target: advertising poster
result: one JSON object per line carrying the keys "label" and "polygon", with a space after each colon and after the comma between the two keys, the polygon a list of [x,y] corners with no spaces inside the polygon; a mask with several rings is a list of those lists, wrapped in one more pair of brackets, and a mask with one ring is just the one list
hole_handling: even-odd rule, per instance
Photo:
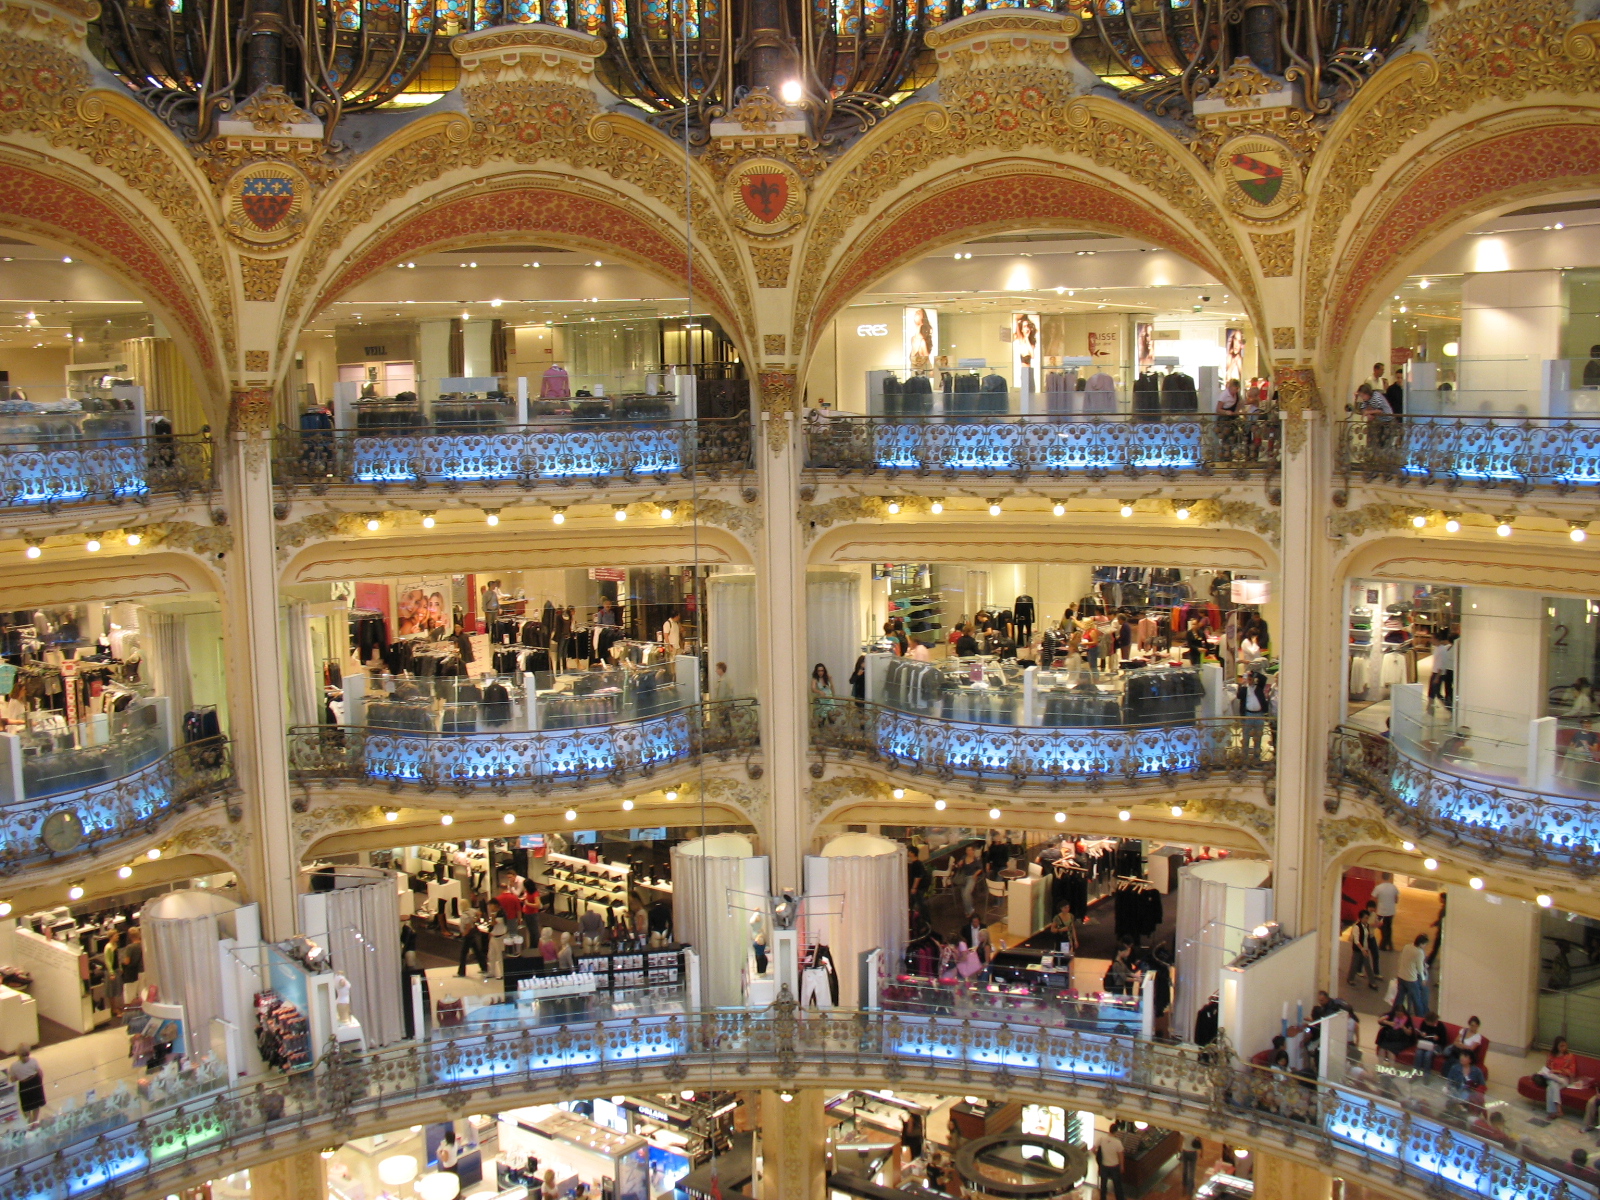
{"label": "advertising poster", "polygon": [[936,310],[917,307],[904,309],[904,346],[907,369],[912,372],[927,370],[933,366],[938,347],[938,315]]}
{"label": "advertising poster", "polygon": [[1017,313],[1012,315],[1011,330],[1014,373],[1013,379],[1015,386],[1022,386],[1024,368],[1035,368],[1039,365],[1040,317],[1038,313]]}
{"label": "advertising poster", "polygon": [[1096,366],[1116,366],[1121,362],[1120,331],[1115,325],[1108,325],[1097,328],[1090,328],[1087,333],[1088,353]]}
{"label": "advertising poster", "polygon": [[1226,328],[1225,333],[1225,345],[1224,382],[1237,379],[1243,382],[1245,378],[1245,343],[1244,330],[1237,328]]}
{"label": "advertising poster", "polygon": [[451,583],[449,576],[401,578],[397,586],[397,632],[401,636],[449,628]]}
{"label": "advertising poster", "polygon": [[1134,325],[1138,371],[1142,373],[1152,370],[1155,366],[1154,343],[1154,330],[1153,323],[1138,322]]}

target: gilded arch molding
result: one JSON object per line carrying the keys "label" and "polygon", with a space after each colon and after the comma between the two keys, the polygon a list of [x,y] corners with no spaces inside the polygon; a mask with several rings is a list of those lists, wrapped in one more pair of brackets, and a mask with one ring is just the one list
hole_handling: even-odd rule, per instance
{"label": "gilded arch molding", "polygon": [[1504,548],[1479,541],[1454,541],[1425,537],[1384,537],[1362,544],[1342,561],[1337,572],[1341,580],[1372,578],[1462,586],[1478,586],[1536,590],[1548,595],[1567,595],[1591,598],[1600,594],[1600,564],[1592,555],[1552,547]]}
{"label": "gilded arch molding", "polygon": [[151,600],[221,592],[222,584],[215,574],[192,555],[168,550],[125,555],[106,553],[60,564],[8,568],[0,585],[0,609],[12,611],[44,604],[61,604],[138,599]]}

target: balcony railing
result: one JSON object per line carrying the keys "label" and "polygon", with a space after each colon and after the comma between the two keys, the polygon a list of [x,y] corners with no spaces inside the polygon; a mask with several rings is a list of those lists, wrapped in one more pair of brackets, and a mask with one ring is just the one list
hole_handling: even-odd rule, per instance
{"label": "balcony railing", "polygon": [[873,703],[826,699],[812,702],[811,745],[825,759],[829,751],[846,760],[858,754],[891,768],[931,774],[942,782],[966,781],[980,791],[990,781],[1016,789],[1077,783],[1095,792],[1109,786],[1135,787],[1175,782],[1180,776],[1202,780],[1221,773],[1240,783],[1252,772],[1271,771],[1275,762],[1275,722],[1265,718],[1222,718],[1161,725],[1122,727],[1046,727],[972,724],[913,714]]}
{"label": "balcony railing", "polygon": [[1340,468],[1345,474],[1423,484],[1442,482],[1451,490],[1468,484],[1485,490],[1505,485],[1517,493],[1543,485],[1563,491],[1600,484],[1600,419],[1587,419],[1400,416],[1371,419],[1353,418],[1343,422],[1338,433]]}
{"label": "balcony railing", "polygon": [[1332,734],[1328,769],[1331,784],[1352,786],[1377,800],[1392,822],[1415,829],[1419,834],[1469,846],[1484,859],[1511,858],[1537,866],[1561,865],[1584,877],[1600,869],[1600,801],[1501,786],[1443,771],[1406,755],[1387,737],[1343,725]]}
{"label": "balcony railing", "polygon": [[232,791],[235,782],[230,746],[224,737],[188,743],[123,776],[87,787],[13,802],[0,808],[0,873],[80,853],[94,853],[123,841],[150,833],[167,817]]}
{"label": "balcony railing", "polygon": [[211,443],[208,435],[166,435],[162,436],[46,441],[0,445],[0,507],[39,507],[51,512],[67,504],[146,502],[153,496],[171,494],[185,500],[207,488],[211,480]]}
{"label": "balcony railing", "polygon": [[607,1020],[574,1017],[561,1024],[486,1029],[471,1025],[360,1055],[333,1048],[313,1070],[246,1080],[201,1098],[151,1111],[96,1111],[52,1138],[43,1130],[8,1132],[0,1158],[0,1200],[64,1200],[107,1193],[142,1200],[182,1189],[178,1185],[316,1146],[372,1135],[484,1098],[502,1105],[610,1094],[620,1088],[658,1092],[739,1082],[742,1088],[900,1085],[912,1070],[923,1091],[989,1094],[1139,1117],[1272,1151],[1278,1147],[1346,1177],[1381,1171],[1385,1191],[1418,1198],[1481,1197],[1487,1200],[1592,1200],[1596,1190],[1473,1130],[1468,1113],[1402,1104],[1391,1092],[1308,1080],[1238,1062],[1223,1044],[1207,1054],[1127,1036],[971,1019],[871,1011],[800,1011],[788,999],[768,1009],[662,1013]]}
{"label": "balcony railing", "polygon": [[1133,416],[931,417],[832,415],[807,427],[807,468],[870,475],[880,471],[945,475],[1011,473],[1020,476],[1036,473],[1066,477],[1209,475],[1228,470],[1241,478],[1278,469],[1280,425],[1274,413],[1236,417],[1200,416],[1138,418]]}
{"label": "balcony railing", "polygon": [[459,489],[467,485],[536,487],[545,484],[661,481],[675,476],[714,479],[749,467],[751,447],[750,424],[745,417],[697,420],[567,421],[463,431],[373,432],[280,430],[276,440],[276,477],[279,484],[321,492],[338,485]]}
{"label": "balcony railing", "polygon": [[646,720],[559,730],[497,734],[445,734],[368,727],[298,726],[289,731],[290,776],[297,782],[366,783],[460,790],[526,788],[542,794],[556,787],[580,788],[605,782],[619,785],[629,778],[647,778],[659,769],[709,756],[724,762],[742,754],[748,763],[759,745],[758,708],[754,700],[735,700],[688,707]]}

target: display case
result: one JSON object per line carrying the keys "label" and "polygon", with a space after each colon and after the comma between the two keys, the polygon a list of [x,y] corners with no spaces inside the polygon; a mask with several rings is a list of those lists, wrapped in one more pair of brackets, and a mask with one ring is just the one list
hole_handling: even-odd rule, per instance
{"label": "display case", "polygon": [[534,677],[535,729],[552,730],[648,719],[693,702],[699,690],[692,679],[688,688],[680,686],[684,667],[695,660],[682,658],[644,663],[629,661],[626,652],[622,661],[612,668],[586,671],[569,671]]}
{"label": "display case", "polygon": [[902,975],[882,989],[881,1000],[883,1010],[1041,1028],[1072,1028],[1137,1037],[1141,1027],[1141,1007],[1138,997],[1096,993],[1081,995],[1070,987],[1070,959],[1062,959],[1059,966],[1036,963],[1006,971],[990,970],[991,981],[958,985],[922,976]]}
{"label": "display case", "polygon": [[[0,445],[15,447],[40,443],[112,444],[144,436],[145,430],[142,397],[91,396],[81,400],[63,400],[50,402],[0,401]],[[137,389],[128,389],[142,395],[143,389]]]}

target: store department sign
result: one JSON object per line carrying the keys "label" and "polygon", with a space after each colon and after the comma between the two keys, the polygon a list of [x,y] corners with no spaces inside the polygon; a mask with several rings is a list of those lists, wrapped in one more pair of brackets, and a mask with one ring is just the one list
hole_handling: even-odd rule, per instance
{"label": "store department sign", "polygon": [[887,324],[859,324],[856,331],[859,337],[881,337],[888,336],[889,329]]}

